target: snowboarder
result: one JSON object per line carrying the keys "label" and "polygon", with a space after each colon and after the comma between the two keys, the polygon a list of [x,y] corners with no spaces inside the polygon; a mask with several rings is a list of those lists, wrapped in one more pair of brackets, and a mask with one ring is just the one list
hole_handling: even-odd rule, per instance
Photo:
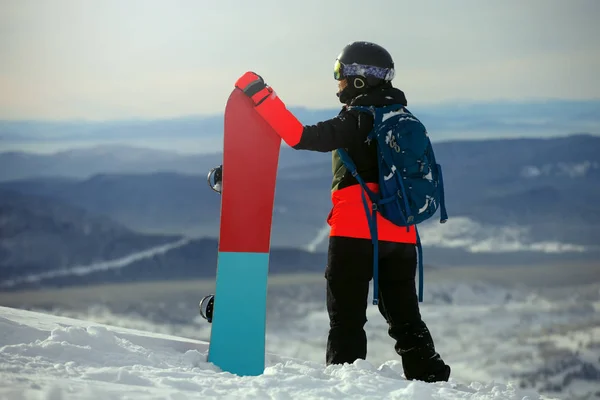
{"label": "snowboarder", "polygon": [[[343,106],[337,117],[311,125],[304,125],[289,111],[270,86],[258,74],[246,73],[235,84],[253,100],[256,109],[292,149],[332,153],[333,180],[331,190],[332,208],[327,218],[330,230],[326,271],[326,300],[330,323],[326,352],[326,364],[352,363],[357,359],[365,359],[367,354],[367,339],[364,329],[370,281],[373,277],[373,245],[361,197],[362,190],[357,181],[346,169],[335,150],[344,147],[355,163],[359,173],[371,190],[377,191],[379,174],[376,145],[365,139],[375,123],[371,114],[347,109],[348,105],[381,106],[400,103],[406,106],[407,102],[404,92],[393,86],[394,62],[389,52],[377,44],[362,41],[348,44],[335,61],[334,78],[339,82],[337,95]],[[448,381],[451,369],[436,351],[432,337],[420,313],[415,285],[417,260],[415,229],[396,226],[378,215],[379,253],[379,310],[389,325],[388,333],[395,341],[395,350],[401,358],[406,379],[430,382]],[[209,172],[209,183],[220,192],[221,167],[217,167]]]}

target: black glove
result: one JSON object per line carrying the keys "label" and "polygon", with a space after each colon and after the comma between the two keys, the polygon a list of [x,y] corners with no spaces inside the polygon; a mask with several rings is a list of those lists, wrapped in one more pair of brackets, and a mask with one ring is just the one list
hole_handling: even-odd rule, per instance
{"label": "black glove", "polygon": [[235,87],[242,90],[245,95],[252,99],[256,107],[259,105],[273,93],[273,89],[265,83],[261,76],[253,72],[249,71],[240,77],[236,82]]}

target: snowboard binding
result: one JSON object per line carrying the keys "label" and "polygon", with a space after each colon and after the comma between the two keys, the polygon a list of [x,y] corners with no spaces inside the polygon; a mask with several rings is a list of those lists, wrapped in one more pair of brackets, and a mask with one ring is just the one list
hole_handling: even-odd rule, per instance
{"label": "snowboard binding", "polygon": [[199,309],[200,315],[210,323],[212,323],[213,312],[214,304],[214,296],[213,294],[205,296],[200,302],[199,305]]}
{"label": "snowboard binding", "polygon": [[207,178],[207,182],[210,188],[214,191],[220,194],[221,193],[222,185],[222,165],[212,168],[209,172]]}

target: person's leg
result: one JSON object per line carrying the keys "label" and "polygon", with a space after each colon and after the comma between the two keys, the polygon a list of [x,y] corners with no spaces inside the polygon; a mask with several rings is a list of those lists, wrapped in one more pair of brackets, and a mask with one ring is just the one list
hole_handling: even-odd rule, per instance
{"label": "person's leg", "polygon": [[369,285],[372,275],[372,244],[370,240],[341,237],[329,237],[328,262],[325,275],[327,283],[327,306],[330,322],[330,328],[327,341],[326,358],[326,365],[334,364],[351,363],[358,359],[365,359],[367,351],[367,341],[364,326],[366,322],[366,310],[368,297]]}
{"label": "person's leg", "polygon": [[415,282],[417,258],[415,245],[405,244],[381,243],[382,257],[379,263],[379,310],[389,324],[388,334],[396,341],[395,350],[401,357],[406,378],[427,381],[447,381],[450,373],[450,367],[445,364],[435,349],[434,342],[428,328],[423,320],[420,314]]}

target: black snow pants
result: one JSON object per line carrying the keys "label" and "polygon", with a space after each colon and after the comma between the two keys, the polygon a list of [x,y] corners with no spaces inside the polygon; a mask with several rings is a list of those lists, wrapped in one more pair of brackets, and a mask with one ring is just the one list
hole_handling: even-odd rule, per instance
{"label": "black snow pants", "polygon": [[[416,248],[413,244],[396,243],[379,241],[379,311],[388,323],[388,333],[395,341],[395,351],[401,358],[406,378],[430,382],[449,380],[450,369],[435,350],[433,339],[420,314],[416,289],[416,277],[417,259]],[[367,339],[364,329],[368,299],[369,283],[373,276],[373,246],[371,240],[343,237],[329,237],[328,262],[325,275],[327,283],[327,306],[330,322],[326,354],[326,364],[352,363],[357,359],[366,359],[367,349]]]}

